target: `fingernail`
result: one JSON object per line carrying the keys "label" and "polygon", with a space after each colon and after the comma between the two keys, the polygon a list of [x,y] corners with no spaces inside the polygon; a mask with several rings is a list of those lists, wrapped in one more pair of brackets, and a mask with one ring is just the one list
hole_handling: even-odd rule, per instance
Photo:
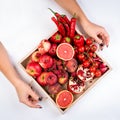
{"label": "fingernail", "polygon": [[40,101],[44,98],[41,97],[39,97],[38,100]]}
{"label": "fingernail", "polygon": [[103,44],[102,42],[100,45],[101,47],[105,45]]}
{"label": "fingernail", "polygon": [[39,108],[41,109],[43,107],[40,106]]}

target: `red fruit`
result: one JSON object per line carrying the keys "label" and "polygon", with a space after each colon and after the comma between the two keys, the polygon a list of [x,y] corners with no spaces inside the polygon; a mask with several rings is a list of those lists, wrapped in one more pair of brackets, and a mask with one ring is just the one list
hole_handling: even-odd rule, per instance
{"label": "red fruit", "polygon": [[38,49],[41,55],[42,55],[48,52],[51,46],[51,44],[48,40],[44,39],[45,40],[42,40],[38,47]]}
{"label": "red fruit", "polygon": [[39,62],[39,59],[41,55],[39,51],[36,51],[32,53],[31,58],[32,61]]}
{"label": "red fruit", "polygon": [[41,55],[39,60],[39,64],[40,64],[42,68],[50,68],[53,64],[53,58],[50,56],[46,54],[42,55]]}
{"label": "red fruit", "polygon": [[47,88],[47,90],[50,95],[54,95],[60,92],[62,88],[60,84],[58,83],[57,83],[53,85],[49,85]]}
{"label": "red fruit", "polygon": [[96,78],[97,77],[99,77],[103,74],[102,73],[98,68],[95,73]]}
{"label": "red fruit", "polygon": [[94,52],[97,50],[97,47],[94,43],[90,48],[91,51]]}
{"label": "red fruit", "polygon": [[91,70],[88,68],[84,68],[83,65],[80,65],[77,70],[77,76],[78,76],[80,80],[85,81],[89,81],[93,79],[94,75],[94,73],[89,71]]}
{"label": "red fruit", "polygon": [[95,61],[94,63],[93,61],[93,67],[94,65],[97,69],[99,66],[100,62]]}
{"label": "red fruit", "polygon": [[94,66],[91,66],[89,69],[91,70],[89,71],[95,73],[96,69],[96,67]]}
{"label": "red fruit", "polygon": [[79,61],[83,61],[85,59],[85,55],[82,53],[80,54],[78,54],[78,59]]}
{"label": "red fruit", "polygon": [[67,72],[64,70],[62,70],[59,76],[58,81],[60,84],[65,84],[68,80],[68,72]]}
{"label": "red fruit", "polygon": [[84,46],[80,46],[79,48],[78,46],[78,50],[81,54],[82,53],[85,51],[85,47]]}
{"label": "red fruit", "polygon": [[42,86],[46,86],[47,84],[47,79],[48,73],[46,72],[42,72],[40,76],[37,77],[36,81]]}
{"label": "red fruit", "polygon": [[49,50],[49,54],[52,56],[55,56],[56,54],[57,44],[53,43],[52,45],[51,43],[51,46]]}
{"label": "red fruit", "polygon": [[90,46],[86,45],[85,46],[85,50],[87,53],[90,49]]}
{"label": "red fruit", "polygon": [[71,44],[67,43],[62,43],[60,44],[59,44],[56,50],[56,53],[58,57],[59,58],[65,61],[71,60],[73,58],[74,54],[74,49]]}
{"label": "red fruit", "polygon": [[102,73],[102,74],[106,72],[108,69],[107,65],[105,63],[101,63],[99,66],[99,68]]}
{"label": "red fruit", "polygon": [[69,91],[70,91],[74,94],[78,94],[82,93],[85,88],[85,86],[84,82],[77,77],[71,77],[68,83],[68,87],[67,85]]}
{"label": "red fruit", "polygon": [[64,109],[69,107],[72,103],[74,98],[73,99],[73,95],[70,91],[66,90],[63,90],[59,92],[56,97],[56,103],[58,107]]}
{"label": "red fruit", "polygon": [[56,83],[57,81],[57,77],[53,72],[49,72],[48,71],[47,76],[46,80],[47,78],[47,83],[48,85],[52,85]]}
{"label": "red fruit", "polygon": [[92,38],[87,38],[86,40],[86,44],[89,45],[90,45],[94,42],[90,39]]}
{"label": "red fruit", "polygon": [[65,36],[62,40],[63,43],[71,43],[71,38],[66,36],[66,38]]}
{"label": "red fruit", "polygon": [[84,37],[82,35],[78,34],[76,34],[73,39],[74,43],[74,45],[79,47],[84,45]]}
{"label": "red fruit", "polygon": [[89,57],[93,57],[94,55],[94,53],[90,51],[91,52],[88,52]]}
{"label": "red fruit", "polygon": [[36,77],[40,75],[42,71],[42,69],[40,65],[39,64],[39,63],[32,61],[33,62],[29,62],[26,67],[26,72],[33,77]]}
{"label": "red fruit", "polygon": [[76,70],[78,66],[77,60],[73,58],[73,59],[70,60],[66,62],[65,66],[66,66],[67,71],[71,73],[76,71]]}
{"label": "red fruit", "polygon": [[50,37],[51,42],[56,43],[60,43],[62,40],[62,35],[59,33],[57,32],[53,35],[52,35],[51,39]]}
{"label": "red fruit", "polygon": [[87,68],[90,66],[90,62],[87,60],[86,59],[83,63],[83,65],[86,69]]}

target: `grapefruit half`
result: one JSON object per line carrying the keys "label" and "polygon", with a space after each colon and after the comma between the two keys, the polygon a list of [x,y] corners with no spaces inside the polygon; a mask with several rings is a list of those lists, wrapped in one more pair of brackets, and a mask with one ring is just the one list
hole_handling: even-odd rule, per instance
{"label": "grapefruit half", "polygon": [[73,58],[74,54],[74,49],[71,44],[67,43],[62,43],[60,44],[59,44],[56,50],[56,53],[59,59],[61,59],[65,61],[71,60]]}
{"label": "grapefruit half", "polygon": [[70,91],[66,90],[63,90],[59,92],[56,97],[56,103],[58,107],[64,109],[68,107],[72,104],[73,100],[73,95]]}

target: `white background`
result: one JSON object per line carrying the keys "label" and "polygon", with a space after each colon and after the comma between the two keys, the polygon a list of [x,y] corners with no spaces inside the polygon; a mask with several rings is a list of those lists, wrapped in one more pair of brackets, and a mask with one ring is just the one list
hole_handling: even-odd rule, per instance
{"label": "white background", "polygon": [[[119,78],[120,72],[120,52],[119,54],[120,48],[120,36],[119,38],[120,30],[120,4],[119,0],[89,0],[91,1],[85,0],[78,0],[78,2],[81,6],[85,13],[91,21],[105,27],[108,32],[110,36],[110,42],[109,47],[104,49],[103,51],[98,53],[112,66],[112,71],[108,74],[99,82],[85,95],[68,111],[63,115],[54,107],[49,100],[42,101],[41,104],[44,107],[41,109],[33,109],[28,107],[23,104],[19,103],[18,97],[14,88],[3,75],[4,74],[0,73],[0,119],[3,120],[41,120],[74,120],[80,119],[83,120],[120,120],[120,76]],[[0,0],[0,39],[8,51],[11,58],[14,63],[19,71],[22,77],[23,77],[29,81],[29,78],[25,77],[25,74],[17,64],[21,59],[25,56],[36,46],[37,46],[41,39],[47,38],[51,34],[56,30],[56,26],[54,24],[51,20],[52,13],[48,9],[49,7],[58,12],[67,14],[69,17],[69,14],[55,3],[54,0]]]}

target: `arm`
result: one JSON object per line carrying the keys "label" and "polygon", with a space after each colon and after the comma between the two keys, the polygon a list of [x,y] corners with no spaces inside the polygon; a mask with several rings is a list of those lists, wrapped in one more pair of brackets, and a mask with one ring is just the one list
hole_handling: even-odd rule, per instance
{"label": "arm", "polygon": [[72,15],[75,13],[76,13],[76,16],[79,23],[86,34],[94,39],[98,44],[102,44],[102,43],[106,45],[107,47],[109,43],[109,36],[105,29],[104,28],[89,21],[89,20],[82,10],[81,8],[76,1],[77,0],[55,0],[58,4]]}
{"label": "arm", "polygon": [[[36,108],[40,107],[40,106],[36,104],[38,102],[39,96],[33,91],[29,85],[22,80],[20,78],[13,66],[10,60],[6,50],[0,41],[0,57],[1,55],[0,60],[0,70],[13,85],[15,88],[17,92],[20,102],[21,102],[31,107],[38,107]],[[30,95],[30,100],[29,98]]]}

